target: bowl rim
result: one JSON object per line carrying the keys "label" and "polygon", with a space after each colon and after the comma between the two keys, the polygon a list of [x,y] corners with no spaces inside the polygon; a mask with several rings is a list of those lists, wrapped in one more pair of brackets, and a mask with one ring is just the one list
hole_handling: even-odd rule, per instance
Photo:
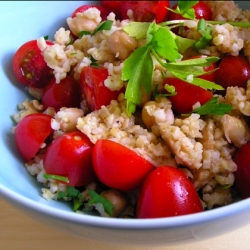
{"label": "bowl rim", "polygon": [[171,217],[161,218],[139,219],[133,218],[129,219],[125,218],[111,218],[85,214],[72,211],[66,211],[40,203],[17,193],[7,188],[0,183],[0,196],[7,201],[11,203],[15,203],[24,208],[56,219],[60,219],[60,221],[69,222],[74,224],[97,227],[115,229],[149,230],[154,229],[167,229],[192,226],[223,219],[250,210],[250,198],[246,199],[221,207],[216,208],[198,213]]}

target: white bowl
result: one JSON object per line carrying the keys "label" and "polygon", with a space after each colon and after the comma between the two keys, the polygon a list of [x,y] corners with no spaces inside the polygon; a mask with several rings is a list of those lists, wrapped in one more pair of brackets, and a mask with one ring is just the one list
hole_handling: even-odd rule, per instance
{"label": "white bowl", "polygon": [[[32,217],[56,228],[86,238],[123,244],[144,245],[149,246],[179,244],[191,241],[210,238],[236,229],[250,223],[250,198],[224,207],[196,214],[170,218],[152,219],[126,219],[104,218],[96,216],[74,213],[68,204],[55,201],[48,201],[41,197],[40,190],[41,186],[28,173],[23,165],[23,161],[16,150],[11,132],[12,122],[10,116],[16,112],[16,107],[19,102],[23,101],[26,96],[23,86],[13,76],[11,64],[12,58],[18,47],[27,41],[46,35],[52,36],[57,29],[66,24],[65,20],[81,3],[77,1],[33,1],[29,2],[19,1],[14,2],[0,2],[1,30],[0,48],[1,66],[0,73],[1,85],[0,98],[1,116],[0,123],[1,133],[0,150],[1,154],[0,161],[0,192],[1,196]],[[247,2],[240,2],[244,4],[250,6]]]}

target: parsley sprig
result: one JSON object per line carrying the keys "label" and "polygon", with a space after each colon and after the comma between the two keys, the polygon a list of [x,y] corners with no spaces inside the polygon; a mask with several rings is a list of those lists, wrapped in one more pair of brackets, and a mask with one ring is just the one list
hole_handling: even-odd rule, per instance
{"label": "parsley sprig", "polygon": [[192,7],[200,1],[178,1],[178,4],[176,9],[175,10],[170,8],[167,9],[175,13],[179,14],[188,19],[195,19],[195,12],[193,8]]}
{"label": "parsley sprig", "polygon": [[194,48],[198,51],[207,47],[212,39],[212,30],[211,26],[206,24],[206,22],[204,19],[200,19],[197,26],[197,31],[201,34],[201,38],[194,44]]}
{"label": "parsley sprig", "polygon": [[[182,54],[190,48],[197,50],[203,49],[210,44],[212,38],[210,25],[227,23],[225,22],[217,21],[206,21],[202,19],[198,21],[197,30],[201,35],[201,37],[198,41],[182,37],[175,34],[170,30],[174,27],[179,26],[184,26],[186,20],[178,20],[168,21],[158,24],[154,22],[150,23],[142,22],[132,22],[123,29],[128,35],[137,39],[145,39],[146,41],[145,45],[135,50],[124,62],[124,66],[122,72],[122,80],[127,82],[125,97],[127,101],[127,112],[130,116],[135,111],[136,107],[141,101],[143,88],[148,93],[150,93],[153,87],[152,82],[154,67],[153,58],[155,58],[159,63],[162,66],[175,77],[195,85],[211,90],[223,90],[223,87],[212,82],[199,78],[200,75],[212,73],[210,72],[205,72],[203,67],[211,65],[211,63],[218,61],[219,57],[210,57],[181,61],[182,57]],[[170,9],[169,10],[180,14],[188,19],[195,20],[195,15],[193,6],[200,1],[178,1],[178,6],[176,10]],[[228,23],[234,26],[243,27],[250,27],[250,23],[234,22],[226,22]]]}
{"label": "parsley sprig", "polygon": [[[152,89],[152,81],[154,66],[153,61],[153,57],[168,71],[174,76],[185,81],[191,82],[189,81],[187,76],[193,75],[191,83],[208,89],[213,89],[220,90],[224,88],[214,83],[198,78],[197,77],[206,73],[203,68],[220,59],[217,57],[198,58],[189,60],[181,61],[182,55],[180,52],[181,47],[183,53],[183,47],[187,49],[193,46],[194,42],[187,39],[182,39],[176,35],[167,27],[163,27],[153,22],[149,25],[133,22],[123,29],[131,36],[146,38],[146,44],[135,50],[124,62],[124,66],[122,72],[122,80],[127,81],[127,85],[125,93],[125,97],[127,100],[127,111],[129,115],[135,112],[136,106],[141,103],[142,91],[143,88],[148,94]],[[140,34],[136,36],[136,31],[142,27]]]}
{"label": "parsley sprig", "polygon": [[231,105],[229,104],[223,103],[219,103],[218,101],[219,97],[217,96],[213,97],[213,98],[203,105],[193,110],[193,113],[196,113],[202,115],[214,114],[215,115],[223,115],[230,112],[233,109]]}

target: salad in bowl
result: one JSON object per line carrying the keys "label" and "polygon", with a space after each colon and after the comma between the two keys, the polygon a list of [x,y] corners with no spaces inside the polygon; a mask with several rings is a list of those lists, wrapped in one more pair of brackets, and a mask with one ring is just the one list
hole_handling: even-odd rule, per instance
{"label": "salad in bowl", "polygon": [[[60,218],[74,224],[74,231],[80,230],[79,221],[86,225],[98,226],[102,230],[107,227],[129,229],[139,229],[138,241],[145,236],[143,228],[165,230],[172,236],[177,232],[170,226],[183,230],[190,223],[201,223],[210,223],[206,218],[209,214],[212,221],[220,218],[216,223],[226,220],[225,214],[231,216],[231,209],[247,214],[249,191],[249,153],[250,149],[249,106],[250,52],[249,48],[250,12],[236,2],[231,1],[101,1],[95,2],[71,3],[72,7],[64,18],[65,23],[56,27],[49,35],[40,33],[23,40],[16,48],[11,59],[10,83],[17,82],[21,98],[11,100],[18,106],[10,115],[13,122],[8,132],[13,143],[12,157],[18,157],[19,164],[18,169],[29,176],[27,181],[33,190],[37,190],[36,197],[32,194],[32,209],[41,214],[41,210],[51,218]],[[46,211],[48,204],[59,206],[59,210]],[[33,199],[42,203],[46,210],[33,203]],[[65,209],[69,213],[68,217],[63,215]],[[236,206],[245,201],[245,206]]]}

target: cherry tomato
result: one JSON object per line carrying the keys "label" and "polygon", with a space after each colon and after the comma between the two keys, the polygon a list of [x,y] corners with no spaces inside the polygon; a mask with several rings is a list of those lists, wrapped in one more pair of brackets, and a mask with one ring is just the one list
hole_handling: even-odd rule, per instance
{"label": "cherry tomato", "polygon": [[[215,70],[214,72],[207,74],[205,74],[201,76],[198,77],[208,81],[214,82],[215,80]],[[206,73],[207,72],[212,71],[216,69],[216,63],[214,62],[209,66],[204,66],[203,69]],[[193,56],[188,59],[203,58],[207,56],[202,55],[196,55],[198,56]]]}
{"label": "cherry tomato", "polygon": [[27,162],[34,158],[37,153],[41,147],[42,145],[52,132],[51,123],[51,121],[52,117],[48,115],[40,113],[35,113],[26,116],[18,123],[16,127],[14,136],[16,145],[18,150]]}
{"label": "cherry tomato", "polygon": [[[206,3],[202,1],[199,1],[198,3],[193,6],[193,7],[195,14],[196,19],[202,19],[202,18],[206,20],[212,20],[212,11],[209,5]],[[182,15],[175,13],[169,10],[167,18],[169,20],[180,20],[187,19],[182,16]],[[176,4],[171,8],[175,10],[177,8],[178,4]]]}
{"label": "cherry tomato", "polygon": [[236,152],[233,157],[233,159],[237,166],[237,170],[235,173],[235,184],[239,191],[240,195],[242,198],[246,198],[250,197],[250,149],[250,143],[248,143],[239,148]]}
{"label": "cherry tomato", "polygon": [[177,78],[166,78],[164,82],[175,87],[175,92],[176,90],[177,94],[168,98],[171,100],[173,110],[177,112],[182,114],[186,114],[192,112],[193,108],[192,108],[195,103],[200,102],[201,105],[205,104],[206,102],[210,100],[213,96],[212,92],[209,91],[198,86],[193,85],[181,80]]}
{"label": "cherry tomato", "polygon": [[92,166],[92,157],[93,145],[87,136],[79,131],[73,131],[64,134],[52,141],[47,150],[44,157],[44,168],[46,173],[51,174],[63,176],[69,178],[69,183],[66,183],[70,186],[81,186],[89,184],[95,180],[95,175]]}
{"label": "cherry tomato", "polygon": [[67,77],[61,80],[60,83],[56,83],[56,79],[54,78],[49,81],[44,90],[42,98],[42,105],[43,103],[45,109],[49,107],[53,107],[57,112],[61,107],[80,107],[81,98],[80,87],[79,83],[75,81],[72,77],[68,76]]}
{"label": "cherry tomato", "polygon": [[109,140],[105,139],[101,139],[96,142],[93,151],[93,167],[96,174],[99,180],[104,184],[109,187],[124,191],[128,191],[133,190],[139,187],[142,183],[145,178],[154,168],[152,164],[132,150],[116,142]]}
{"label": "cherry tomato", "polygon": [[[199,1],[198,3],[193,6],[193,7],[195,14],[195,18],[198,19],[212,20],[212,11],[209,5],[206,3],[202,1]],[[171,11],[168,12],[167,20],[185,20],[188,19],[184,17],[180,14],[175,13]],[[172,31],[177,34],[180,33],[179,30],[183,30],[178,28],[173,28]],[[176,4],[171,8],[175,10],[177,8],[178,4]],[[187,30],[187,27],[184,27],[184,30]]]}
{"label": "cherry tomato", "polygon": [[111,100],[116,100],[121,91],[112,91],[105,86],[104,83],[108,76],[108,70],[105,68],[97,68],[89,66],[83,68],[80,77],[80,82],[81,90],[84,96],[87,101],[89,107],[92,111],[95,110],[100,109],[102,105],[106,105],[110,104]]}
{"label": "cherry tomato", "polygon": [[77,13],[85,11],[90,8],[94,8],[93,7],[98,9],[99,10],[101,14],[100,13],[102,20],[103,20],[107,19],[107,15],[108,16],[110,12],[109,9],[103,6],[95,5],[84,5],[79,7],[72,13],[71,17],[73,18],[77,16],[76,15]]}
{"label": "cherry tomato", "polygon": [[136,211],[136,218],[155,218],[166,217],[190,214],[199,212],[203,211],[203,207],[200,199],[193,185],[182,171],[176,168],[169,166],[159,166],[149,174],[143,183],[141,189],[139,193],[138,201]]}
{"label": "cherry tomato", "polygon": [[[132,19],[133,21],[146,22],[150,22],[154,20],[158,23],[165,21],[166,17],[167,17],[168,9],[166,8],[170,7],[170,2],[168,1],[120,1],[120,11],[121,19]],[[133,18],[131,18],[128,14],[129,9],[133,11]]]}
{"label": "cherry tomato", "polygon": [[106,8],[111,12],[115,13],[116,14],[116,18],[119,19],[120,15],[120,2],[122,1],[109,1],[101,0],[100,2],[101,6],[105,7]]}
{"label": "cherry tomato", "polygon": [[[16,52],[13,58],[12,62],[12,66],[14,74],[18,81],[19,81],[25,85],[34,87],[39,88],[43,88],[47,83],[53,76],[53,70],[48,67],[38,46],[36,40],[32,40],[23,44]],[[47,45],[52,45],[52,42],[46,41]]]}
{"label": "cherry tomato", "polygon": [[245,57],[241,56],[235,56],[227,55],[221,59],[221,61],[219,64],[218,69],[215,73],[215,83],[219,84],[220,85],[225,89],[230,86],[236,86],[244,88],[246,87],[247,82],[250,78],[250,63]]}

